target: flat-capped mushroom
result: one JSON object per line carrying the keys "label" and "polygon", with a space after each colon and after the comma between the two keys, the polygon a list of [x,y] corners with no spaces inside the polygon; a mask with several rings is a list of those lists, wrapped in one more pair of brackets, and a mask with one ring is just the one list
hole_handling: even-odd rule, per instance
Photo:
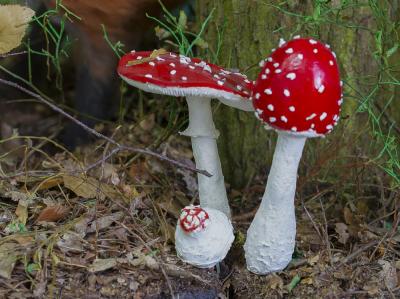
{"label": "flat-capped mushroom", "polygon": [[265,123],[267,128],[271,128],[278,132],[278,139],[268,180],[261,204],[247,233],[247,239],[244,247],[248,270],[258,274],[265,274],[284,269],[290,261],[294,250],[296,227],[294,203],[298,165],[301,157],[306,138],[323,136],[331,131],[339,119],[340,107],[342,103],[341,83],[335,55],[327,45],[310,38],[297,38],[280,45],[265,62],[261,72],[256,81],[252,95],[257,117]]}
{"label": "flat-capped mushroom", "polygon": [[219,134],[214,125],[210,101],[214,98],[227,105],[246,111],[253,111],[253,107],[249,98],[253,84],[246,76],[239,73],[231,72],[197,58],[191,58],[162,50],[157,50],[152,52],[132,52],[122,57],[119,63],[118,73],[127,83],[145,91],[165,95],[186,97],[189,110],[189,127],[180,134],[191,137],[193,153],[197,168],[208,171],[213,177],[208,177],[198,174],[200,206],[205,207],[210,207],[221,211],[230,217],[230,212],[216,141]]}
{"label": "flat-capped mushroom", "polygon": [[199,206],[189,206],[182,209],[175,233],[175,245],[178,257],[183,261],[201,268],[211,268],[224,259],[229,250],[234,239],[233,228],[230,221],[226,215],[220,211],[210,208],[202,208]]}

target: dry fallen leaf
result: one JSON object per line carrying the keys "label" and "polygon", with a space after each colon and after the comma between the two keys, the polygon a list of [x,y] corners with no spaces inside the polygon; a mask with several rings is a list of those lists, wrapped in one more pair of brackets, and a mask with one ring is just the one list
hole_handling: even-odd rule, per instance
{"label": "dry fallen leaf", "polygon": [[100,182],[92,177],[74,176],[66,175],[63,176],[64,184],[66,188],[72,191],[77,195],[83,198],[88,199],[92,199],[97,197],[103,199],[106,197],[114,199],[122,197],[112,186]]}
{"label": "dry fallen leaf", "polygon": [[35,13],[32,9],[23,6],[17,5],[0,5],[0,54],[5,54],[9,52],[20,45],[21,41],[25,34],[26,29],[28,24],[34,15]]}
{"label": "dry fallen leaf", "polygon": [[348,232],[348,227],[346,224],[342,223],[336,223],[335,226],[335,230],[339,236],[338,241],[343,244],[346,244],[350,235]]}
{"label": "dry fallen leaf", "polygon": [[16,248],[18,245],[15,243],[5,243],[0,246],[0,277],[7,279],[10,279],[13,270],[16,262],[18,258],[18,254]]}
{"label": "dry fallen leaf", "polygon": [[20,223],[25,225],[28,218],[28,203],[26,200],[22,200],[22,198],[18,203],[15,213],[17,216]]}
{"label": "dry fallen leaf", "polygon": [[114,258],[111,258],[107,259],[95,259],[92,265],[88,267],[88,271],[92,273],[94,273],[107,270],[111,268],[114,268],[117,264],[117,260]]}
{"label": "dry fallen leaf", "polygon": [[379,260],[378,263],[382,266],[382,270],[379,272],[381,280],[382,280],[389,289],[393,289],[397,287],[399,281],[398,280],[395,264],[391,264],[391,263],[385,260]]}
{"label": "dry fallen leaf", "polygon": [[53,206],[49,206],[43,209],[37,219],[37,222],[58,222],[56,221],[63,219],[67,214],[68,216],[69,208],[61,205],[55,205]]}

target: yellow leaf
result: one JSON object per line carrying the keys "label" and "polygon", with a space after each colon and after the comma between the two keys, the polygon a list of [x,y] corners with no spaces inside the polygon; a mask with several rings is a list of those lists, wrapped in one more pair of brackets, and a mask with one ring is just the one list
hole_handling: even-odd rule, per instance
{"label": "yellow leaf", "polygon": [[107,197],[115,199],[121,197],[119,193],[111,186],[100,182],[94,178],[90,177],[78,176],[63,175],[64,186],[73,192],[80,197],[87,199],[98,198],[103,199]]}
{"label": "yellow leaf", "polygon": [[23,6],[17,5],[0,5],[0,54],[4,54],[9,52],[20,45],[21,41],[25,34],[28,24],[34,15],[35,13],[32,9]]}
{"label": "yellow leaf", "polygon": [[19,199],[18,205],[16,209],[15,213],[18,217],[19,222],[25,225],[28,218],[28,202],[25,200],[21,199],[20,201]]}

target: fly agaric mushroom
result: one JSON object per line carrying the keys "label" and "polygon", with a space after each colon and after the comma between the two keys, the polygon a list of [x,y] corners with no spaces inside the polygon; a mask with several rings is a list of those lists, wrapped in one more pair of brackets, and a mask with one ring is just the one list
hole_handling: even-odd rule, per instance
{"label": "fly agaric mushroom", "polygon": [[342,101],[341,84],[338,67],[334,53],[330,50],[329,46],[313,39],[305,38],[297,38],[283,44],[266,59],[261,72],[256,81],[252,94],[253,102],[258,118],[266,123],[267,128],[271,128],[278,132],[278,139],[268,180],[261,204],[247,233],[247,239],[244,246],[247,266],[250,271],[259,274],[265,274],[284,269],[290,261],[294,250],[296,229],[294,202],[298,166],[306,138],[323,136],[331,131],[338,121]]}
{"label": "fly agaric mushroom", "polygon": [[214,125],[210,102],[213,97],[225,104],[246,111],[253,111],[253,107],[249,98],[253,84],[245,75],[225,70],[215,65],[207,63],[197,58],[192,58],[160,50],[150,52],[132,52],[122,57],[119,63],[118,70],[119,75],[129,84],[145,91],[165,95],[186,97],[189,110],[189,127],[180,134],[191,137],[193,153],[197,168],[206,170],[213,175],[209,177],[199,174],[198,178],[200,205],[220,210],[230,217],[230,212],[216,141],[219,134]]}
{"label": "fly agaric mushroom", "polygon": [[202,208],[199,206],[189,206],[182,209],[175,233],[175,245],[178,257],[183,261],[200,268],[211,268],[224,259],[229,250],[234,239],[232,224],[225,214],[218,210],[210,208]]}

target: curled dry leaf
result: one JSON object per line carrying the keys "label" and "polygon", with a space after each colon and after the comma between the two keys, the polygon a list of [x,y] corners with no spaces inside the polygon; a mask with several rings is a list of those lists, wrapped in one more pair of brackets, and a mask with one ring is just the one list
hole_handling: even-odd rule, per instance
{"label": "curled dry leaf", "polygon": [[348,232],[348,227],[346,224],[342,223],[336,223],[335,226],[335,231],[337,232],[338,236],[338,241],[343,244],[346,244],[350,235]]}
{"label": "curled dry leaf", "polygon": [[55,205],[53,206],[49,206],[42,210],[40,214],[37,219],[37,222],[56,222],[62,219],[66,216],[68,215],[69,209],[70,208],[60,205]]}
{"label": "curled dry leaf", "polygon": [[23,6],[17,5],[0,5],[0,54],[5,54],[9,52],[20,45],[21,41],[25,34],[26,29],[28,24],[34,15],[35,13],[32,9]]}

